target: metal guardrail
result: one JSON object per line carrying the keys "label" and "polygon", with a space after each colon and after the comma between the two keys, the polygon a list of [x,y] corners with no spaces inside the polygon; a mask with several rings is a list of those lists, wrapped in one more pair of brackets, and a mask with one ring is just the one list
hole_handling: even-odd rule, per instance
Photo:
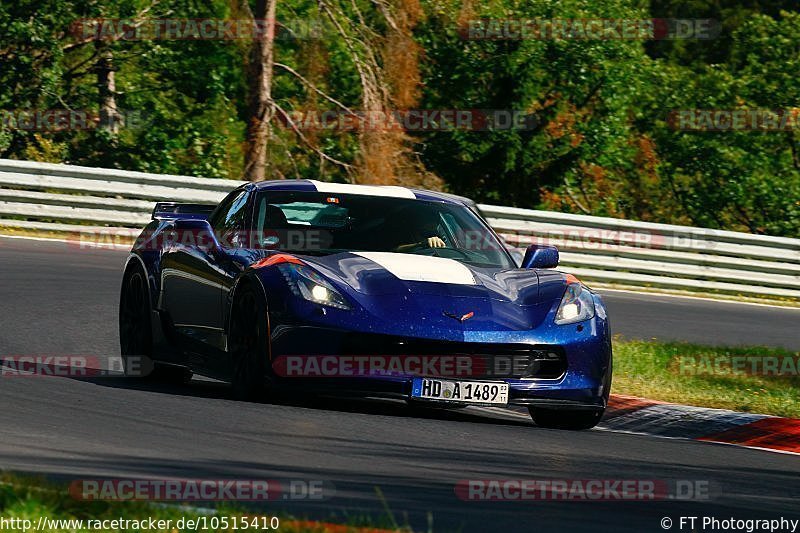
{"label": "metal guardrail", "polygon": [[533,242],[558,245],[561,255],[561,267],[585,279],[612,284],[646,286],[683,290],[721,292],[731,294],[767,296],[796,299],[800,298],[800,239],[794,239],[691,227],[485,205],[480,205],[481,209],[497,232],[511,245],[522,247]]}
{"label": "metal guardrail", "polygon": [[[727,231],[488,205],[479,205],[488,220],[510,245],[522,248],[531,243],[554,244],[560,248],[562,269],[589,281],[625,286],[647,286],[661,288],[783,298],[800,300],[800,239],[766,236]],[[125,231],[146,225],[156,200],[204,203],[215,203],[239,183],[234,181],[0,159],[0,226],[77,233]]]}

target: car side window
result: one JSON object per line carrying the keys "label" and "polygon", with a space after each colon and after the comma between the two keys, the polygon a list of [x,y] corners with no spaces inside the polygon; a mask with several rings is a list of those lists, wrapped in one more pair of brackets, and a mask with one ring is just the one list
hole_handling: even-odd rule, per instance
{"label": "car side window", "polygon": [[228,247],[241,247],[245,245],[245,239],[247,227],[247,220],[249,191],[243,190],[231,194],[222,201],[218,208],[212,215],[209,221],[216,236],[223,246]]}

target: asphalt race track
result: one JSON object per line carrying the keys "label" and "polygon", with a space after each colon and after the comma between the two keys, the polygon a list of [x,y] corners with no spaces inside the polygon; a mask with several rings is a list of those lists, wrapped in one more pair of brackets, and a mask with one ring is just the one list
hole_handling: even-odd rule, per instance
{"label": "asphalt race track", "polygon": [[[399,523],[409,522],[417,530],[458,531],[662,531],[661,518],[670,517],[677,532],[679,516],[755,519],[800,518],[800,459],[793,455],[595,430],[578,433],[537,429],[529,422],[471,408],[455,411],[414,411],[402,403],[364,400],[279,398],[262,404],[231,401],[223,384],[198,379],[186,386],[144,385],[122,378],[89,379],[9,377],[0,379],[0,469],[68,478],[177,478],[323,480],[328,488],[326,501],[282,500],[264,508],[320,519],[347,516],[384,516],[384,504],[375,492],[378,486]],[[0,356],[60,354],[105,356],[117,354],[117,301],[124,251],[84,250],[62,243],[0,238]],[[768,344],[800,350],[799,310],[617,292],[606,293],[615,332],[628,337],[673,339],[722,344]],[[601,502],[466,502],[457,498],[453,489],[458,480],[493,478],[694,480],[710,483],[709,501]]]}

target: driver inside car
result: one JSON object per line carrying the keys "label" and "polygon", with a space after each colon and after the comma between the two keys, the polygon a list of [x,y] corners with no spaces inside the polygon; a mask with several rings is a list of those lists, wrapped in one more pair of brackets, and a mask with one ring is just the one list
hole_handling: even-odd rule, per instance
{"label": "driver inside car", "polygon": [[394,234],[404,236],[394,242],[403,243],[393,247],[395,252],[405,253],[422,248],[443,248],[447,246],[446,242],[439,236],[438,228],[440,219],[438,212],[427,209],[406,209],[396,214],[395,227],[403,232]]}

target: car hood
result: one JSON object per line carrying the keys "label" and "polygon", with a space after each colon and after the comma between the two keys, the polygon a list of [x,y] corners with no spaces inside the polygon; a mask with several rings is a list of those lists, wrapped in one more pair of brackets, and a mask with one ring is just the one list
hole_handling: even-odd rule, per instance
{"label": "car hood", "polygon": [[419,255],[381,252],[356,252],[321,256],[304,256],[302,260],[339,285],[375,317],[396,321],[398,316],[413,316],[424,322],[426,327],[458,328],[465,330],[527,330],[535,328],[543,321],[553,304],[563,293],[563,276],[552,271],[540,271],[528,269],[503,269],[471,266],[452,259]]}

